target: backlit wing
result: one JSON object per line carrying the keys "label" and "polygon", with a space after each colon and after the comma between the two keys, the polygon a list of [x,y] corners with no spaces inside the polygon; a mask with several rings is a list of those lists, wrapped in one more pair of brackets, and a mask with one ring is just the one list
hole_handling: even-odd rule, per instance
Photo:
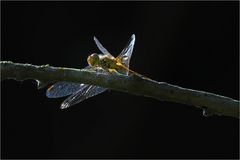
{"label": "backlit wing", "polygon": [[129,68],[129,65],[133,50],[135,42],[135,35],[133,34],[130,39],[126,46],[118,56],[117,58],[119,58],[126,67]]}
{"label": "backlit wing", "polygon": [[[84,90],[83,89],[87,86],[84,84],[68,82],[60,81],[62,82],[58,82],[49,87],[46,92],[46,96],[49,98],[57,98],[64,97],[77,92],[78,91]],[[83,69],[92,69],[92,67],[88,66]]]}
{"label": "backlit wing", "polygon": [[80,90],[79,91],[75,93],[70,96],[62,103],[60,108],[63,109],[67,108],[78,103],[79,103],[84,100],[99,94],[107,90],[108,89],[96,86],[90,85],[86,85],[86,87],[84,89]]}
{"label": "backlit wing", "polygon": [[94,40],[98,48],[103,54],[113,57],[107,50],[107,48],[106,50],[94,35]]}
{"label": "backlit wing", "polygon": [[64,97],[77,92],[78,91],[79,91],[83,90],[86,86],[85,84],[73,83],[69,82],[65,82],[61,81],[63,82],[58,82],[53,85],[47,89],[46,94],[47,97],[50,98],[57,98]]}

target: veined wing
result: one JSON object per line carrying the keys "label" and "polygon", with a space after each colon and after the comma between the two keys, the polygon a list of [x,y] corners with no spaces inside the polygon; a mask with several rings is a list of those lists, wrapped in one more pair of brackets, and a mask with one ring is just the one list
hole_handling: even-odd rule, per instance
{"label": "veined wing", "polygon": [[[83,89],[87,86],[84,84],[68,82],[60,81],[62,82],[58,82],[54,84],[50,87],[48,88],[46,92],[46,96],[49,98],[57,98],[64,97],[77,92],[78,91],[84,90]],[[90,68],[92,67],[88,66],[83,69],[92,69]]]}
{"label": "veined wing", "polygon": [[47,89],[46,94],[47,97],[50,98],[57,98],[64,97],[82,90],[87,87],[86,86],[85,84],[74,83],[61,81],[62,82],[58,82],[53,85]]}
{"label": "veined wing", "polygon": [[108,89],[96,86],[90,85],[86,85],[86,87],[84,89],[80,90],[79,91],[75,93],[70,96],[62,103],[60,108],[63,109],[67,108],[78,103],[79,103],[84,100],[99,94],[107,90]]}
{"label": "veined wing", "polygon": [[126,46],[118,56],[117,58],[119,58],[126,67],[129,68],[129,65],[133,50],[135,42],[135,35],[133,34],[130,39]]}
{"label": "veined wing", "polygon": [[94,35],[94,40],[98,48],[102,53],[111,57],[113,57],[107,50],[107,48],[106,50]]}

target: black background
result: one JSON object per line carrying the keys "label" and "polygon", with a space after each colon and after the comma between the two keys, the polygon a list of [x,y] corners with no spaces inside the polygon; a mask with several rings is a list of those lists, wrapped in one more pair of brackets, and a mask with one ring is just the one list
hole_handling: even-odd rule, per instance
{"label": "black background", "polygon": [[[69,67],[82,68],[87,65],[86,58],[91,52],[99,52],[93,40],[94,34],[115,57],[119,54],[132,34],[136,33],[136,43],[131,62],[130,68],[153,79],[166,82],[184,87],[211,92],[239,99],[238,85],[239,41],[239,15],[238,2],[1,2],[1,39],[1,59],[15,62],[28,63],[39,65],[46,64]],[[58,99],[49,99],[45,97],[45,89],[37,90],[36,83],[32,80],[17,82],[13,80],[1,81],[1,144],[2,158],[239,158],[239,120],[234,118],[221,116],[204,117],[200,108],[168,102],[163,102],[148,98],[112,91],[104,93],[65,110],[60,110],[59,107],[64,98]]]}

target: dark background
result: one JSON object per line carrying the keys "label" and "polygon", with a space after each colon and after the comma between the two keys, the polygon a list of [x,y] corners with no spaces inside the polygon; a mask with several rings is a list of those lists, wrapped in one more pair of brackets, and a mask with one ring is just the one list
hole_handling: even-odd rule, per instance
{"label": "dark background", "polygon": [[[238,2],[68,2],[1,2],[1,59],[15,62],[28,63],[39,65],[46,64],[69,67],[82,68],[87,65],[86,58],[91,52],[99,52],[93,40],[94,34],[115,57],[119,54],[133,33],[136,33],[136,43],[131,62],[130,68],[153,79],[166,82],[184,87],[211,92],[239,99],[239,65],[239,30]],[[163,102],[148,98],[112,91],[104,93],[65,110],[60,110],[59,107],[64,98],[58,99],[48,99],[45,95],[45,89],[37,90],[36,83],[32,80],[17,82],[13,80],[1,81],[1,150],[2,158],[239,158],[239,120],[231,117],[218,116],[206,117],[202,115],[202,110],[196,107],[167,102]]]}

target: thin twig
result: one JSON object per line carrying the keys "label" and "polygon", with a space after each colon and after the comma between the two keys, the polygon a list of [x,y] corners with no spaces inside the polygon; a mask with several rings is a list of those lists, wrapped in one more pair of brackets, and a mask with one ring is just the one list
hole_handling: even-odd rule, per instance
{"label": "thin twig", "polygon": [[164,101],[168,101],[191,105],[199,107],[206,108],[207,113],[227,116],[239,118],[239,101],[231,98],[207,92],[188,89],[173,85],[163,82],[159,82],[148,79],[135,75],[127,76],[119,74],[114,74],[110,75],[82,69],[67,68],[59,67],[54,67],[47,65],[38,66],[29,64],[25,64],[15,63],[7,61],[1,61],[1,80],[8,79],[13,79],[21,81],[28,79],[33,79],[38,80],[41,88],[51,83],[61,81],[90,84],[99,86],[107,88],[118,91],[127,92],[131,94],[140,95],[153,98]]}

